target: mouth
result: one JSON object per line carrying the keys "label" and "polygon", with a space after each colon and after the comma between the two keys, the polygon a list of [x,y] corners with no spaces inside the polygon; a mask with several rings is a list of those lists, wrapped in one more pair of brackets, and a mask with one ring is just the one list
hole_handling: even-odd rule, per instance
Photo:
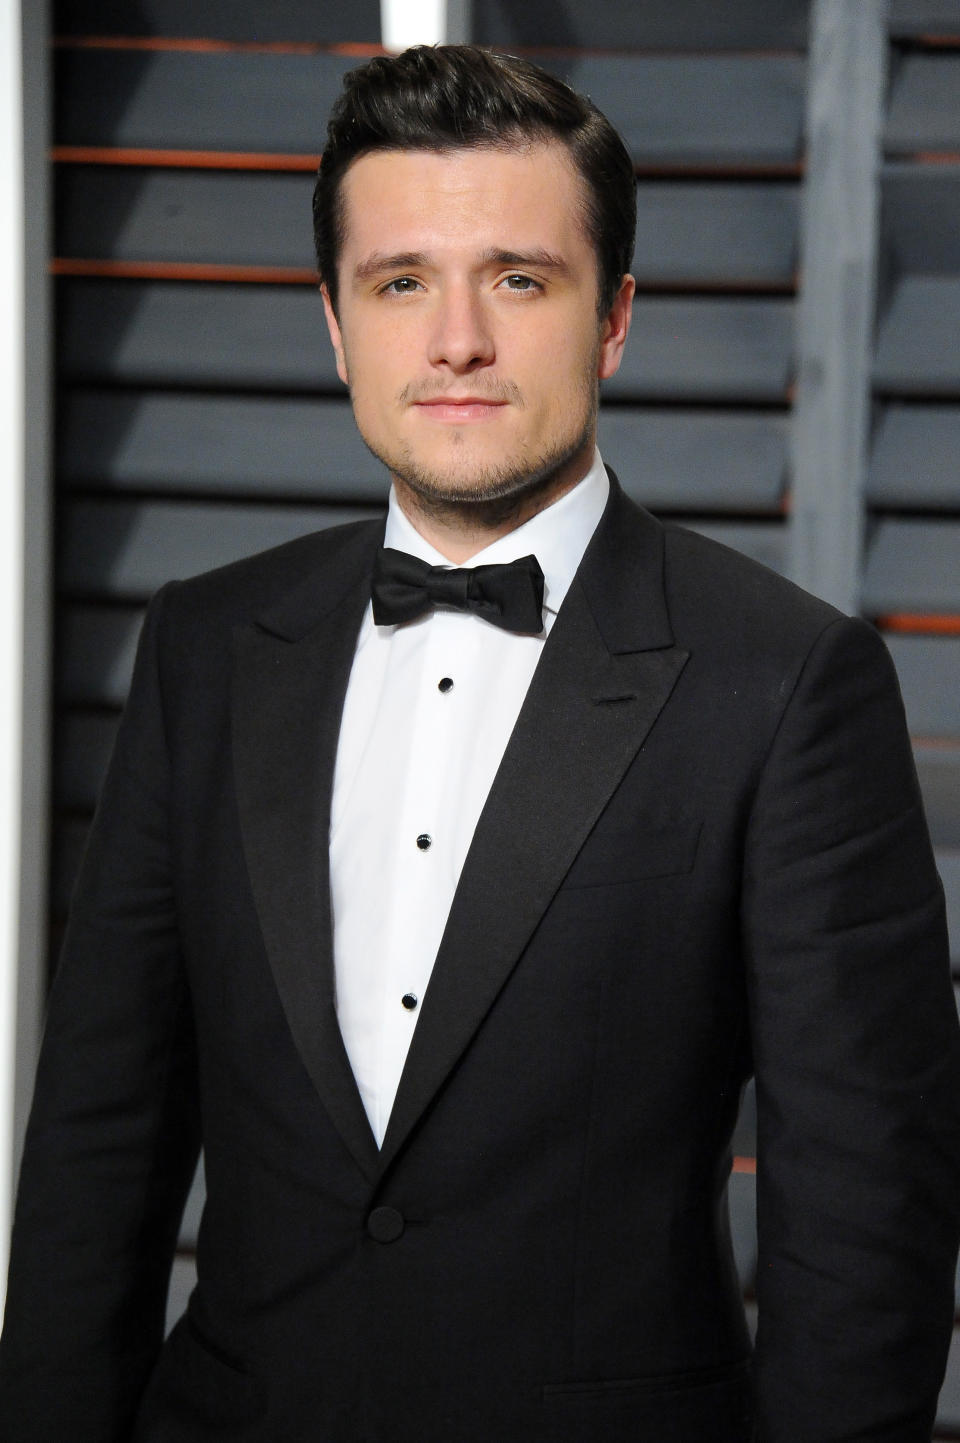
{"label": "mouth", "polygon": [[495,401],[487,398],[470,396],[460,397],[441,396],[414,403],[414,409],[434,421],[445,423],[466,423],[487,420],[494,416],[510,403],[503,401]]}

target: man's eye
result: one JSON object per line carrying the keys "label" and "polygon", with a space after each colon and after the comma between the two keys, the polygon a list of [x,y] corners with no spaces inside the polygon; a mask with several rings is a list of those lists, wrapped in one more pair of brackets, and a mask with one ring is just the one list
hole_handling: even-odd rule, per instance
{"label": "man's eye", "polygon": [[381,290],[381,294],[408,294],[413,292],[419,288],[419,282],[411,277],[402,277],[389,281]]}
{"label": "man's eye", "polygon": [[503,283],[507,289],[519,292],[524,292],[533,290],[538,288],[537,283],[531,277],[521,274],[512,274],[505,277]]}

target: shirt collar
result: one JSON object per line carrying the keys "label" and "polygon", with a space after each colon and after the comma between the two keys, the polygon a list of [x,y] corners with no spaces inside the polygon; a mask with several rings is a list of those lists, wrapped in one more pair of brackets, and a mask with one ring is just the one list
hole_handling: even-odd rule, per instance
{"label": "shirt collar", "polygon": [[[609,493],[609,482],[599,452],[595,449],[593,461],[587,473],[577,485],[558,500],[463,563],[468,568],[483,564],[503,564],[529,554],[535,555],[544,573],[544,607],[554,613],[558,612],[605,507]],[[406,552],[431,565],[452,566],[414,527],[402,510],[391,487],[384,546]]]}

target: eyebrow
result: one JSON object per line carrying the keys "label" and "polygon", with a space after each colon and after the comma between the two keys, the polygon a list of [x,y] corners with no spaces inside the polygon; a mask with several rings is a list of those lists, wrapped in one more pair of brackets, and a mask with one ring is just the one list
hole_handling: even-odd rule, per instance
{"label": "eyebrow", "polygon": [[493,248],[482,253],[481,266],[499,265],[521,269],[536,268],[566,273],[570,271],[568,264],[562,257],[538,247],[528,251],[515,251]]}
{"label": "eyebrow", "polygon": [[422,268],[428,263],[425,253],[406,252],[390,254],[375,251],[355,266],[354,278],[359,281],[369,280],[385,272]]}
{"label": "eyebrow", "polygon": [[[497,248],[489,248],[481,253],[479,259],[479,268],[483,269],[492,266],[515,267],[519,269],[544,269],[567,275],[570,269],[568,263],[560,256],[538,247],[528,251],[516,251]],[[431,264],[429,256],[423,252],[403,252],[391,254],[375,251],[355,266],[354,279],[360,282],[371,280],[384,273],[425,268]]]}

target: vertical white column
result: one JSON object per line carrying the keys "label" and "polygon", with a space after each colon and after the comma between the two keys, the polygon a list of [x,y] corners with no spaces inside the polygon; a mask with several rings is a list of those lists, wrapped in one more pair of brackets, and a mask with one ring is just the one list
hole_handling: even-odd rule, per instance
{"label": "vertical white column", "polygon": [[411,45],[424,44],[461,43],[469,40],[470,22],[470,0],[381,0],[381,25],[382,43],[386,49],[397,53]]}
{"label": "vertical white column", "polygon": [[21,789],[24,458],[24,218],[22,146],[22,60],[20,8],[16,0],[0,0],[0,289],[0,610],[0,1277],[5,1278],[13,1187],[20,897],[20,815]]}
{"label": "vertical white column", "polygon": [[812,6],[807,115],[807,173],[805,182],[801,288],[797,327],[797,376],[793,423],[793,495],[791,576],[796,582],[849,612],[858,607],[863,536],[863,498],[869,425],[871,341],[877,264],[878,189],[886,44],[886,0],[815,0]]}

